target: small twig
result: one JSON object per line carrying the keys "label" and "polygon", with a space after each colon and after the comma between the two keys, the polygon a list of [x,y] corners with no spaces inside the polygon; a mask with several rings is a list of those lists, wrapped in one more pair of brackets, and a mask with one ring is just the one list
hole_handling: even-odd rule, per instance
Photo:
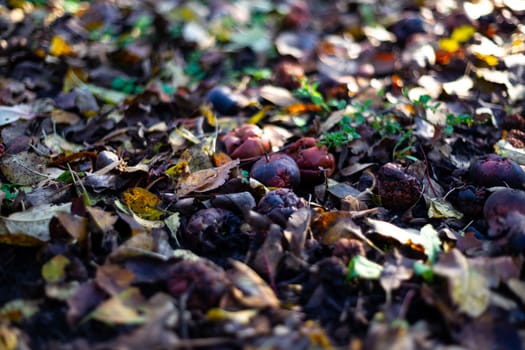
{"label": "small twig", "polygon": [[429,163],[425,153],[421,145],[420,144],[420,149],[422,153],[424,159],[425,165],[425,171],[429,184],[429,186],[432,191],[437,198],[438,194],[433,185],[432,182],[433,181],[430,175],[429,166],[430,168]]}

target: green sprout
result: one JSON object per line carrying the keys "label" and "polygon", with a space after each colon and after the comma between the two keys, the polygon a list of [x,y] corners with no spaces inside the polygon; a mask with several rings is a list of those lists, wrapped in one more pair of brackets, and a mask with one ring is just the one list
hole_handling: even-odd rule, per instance
{"label": "green sprout", "polygon": [[321,145],[325,145],[329,148],[335,148],[346,145],[356,139],[360,138],[359,134],[356,130],[351,124],[351,120],[349,116],[344,116],[339,123],[339,130],[331,132],[324,133],[319,143]]}
{"label": "green sprout", "polygon": [[325,100],[323,95],[318,91],[318,87],[319,83],[317,82],[311,82],[306,78],[299,79],[301,84],[299,88],[295,90],[295,96],[301,99],[306,99],[310,100],[313,104],[322,108],[327,111],[329,110],[329,107]]}
{"label": "green sprout", "polygon": [[467,114],[461,114],[457,115],[450,113],[449,112],[446,116],[446,125],[444,131],[445,134],[448,135],[452,134],[453,131],[455,126],[463,125],[470,126],[473,124],[473,120],[471,116]]}

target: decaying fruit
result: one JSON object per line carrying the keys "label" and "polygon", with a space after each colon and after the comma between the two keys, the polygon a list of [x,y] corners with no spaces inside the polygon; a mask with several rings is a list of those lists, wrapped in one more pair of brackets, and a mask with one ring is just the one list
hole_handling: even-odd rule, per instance
{"label": "decaying fruit", "polygon": [[495,154],[489,154],[478,158],[472,163],[469,170],[470,179],[477,185],[489,187],[498,186],[507,186],[520,189],[525,187],[525,172],[517,163],[511,160]]}
{"label": "decaying fruit", "polygon": [[221,139],[226,149],[226,152],[234,159],[238,158],[242,160],[246,160],[260,156],[271,151],[271,146],[270,141],[264,134],[262,130],[257,125],[245,124],[223,135]]}
{"label": "decaying fruit", "polygon": [[391,162],[383,165],[379,170],[377,176],[377,181],[378,193],[381,198],[382,205],[388,208],[402,210],[407,209],[415,204],[421,198],[421,194],[423,189],[420,181],[414,176],[406,173],[405,169],[399,163]]}
{"label": "decaying fruit", "polygon": [[232,212],[228,210],[219,208],[208,208],[197,211],[189,220],[183,233],[184,242],[186,246],[198,253],[204,254],[209,253],[216,253],[220,249],[225,249],[230,248],[234,249],[243,247],[246,239],[239,229],[241,222],[240,218]]}
{"label": "decaying fruit", "polygon": [[221,298],[226,293],[229,282],[224,270],[206,259],[198,260],[183,260],[177,263],[168,270],[168,275],[167,286],[170,293],[176,297],[180,297],[187,292],[188,296],[187,308],[192,309],[206,310],[218,305]]}
{"label": "decaying fruit", "polygon": [[[502,189],[491,194],[486,201],[483,210],[484,217],[489,227],[488,236],[494,238],[501,236],[511,231],[520,231],[525,234],[525,204],[525,191],[513,189]],[[522,219],[519,218],[520,215]]]}
{"label": "decaying fruit", "polygon": [[298,140],[289,146],[286,153],[293,158],[297,164],[299,168],[301,176],[301,180],[305,183],[316,184],[323,182],[325,178],[331,176],[335,170],[335,159],[326,146],[319,146],[316,139],[311,137],[303,137]]}
{"label": "decaying fruit", "polygon": [[281,188],[275,190],[269,191],[260,201],[257,207],[258,212],[267,216],[275,222],[284,227],[289,217],[292,213],[305,206],[305,201],[294,193],[291,189],[285,188]]}
{"label": "decaying fruit", "polygon": [[250,174],[251,177],[259,181],[269,187],[276,187],[283,188],[281,187],[293,188],[298,186],[300,182],[300,171],[295,161],[287,155],[282,153],[277,153],[261,157],[258,161],[253,164]]}

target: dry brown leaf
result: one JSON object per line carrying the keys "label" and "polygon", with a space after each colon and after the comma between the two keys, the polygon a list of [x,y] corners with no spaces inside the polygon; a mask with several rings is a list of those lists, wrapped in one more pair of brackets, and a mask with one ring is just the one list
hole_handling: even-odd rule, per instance
{"label": "dry brown leaf", "polygon": [[230,171],[234,168],[238,166],[240,161],[237,159],[218,167],[200,170],[190,174],[180,179],[177,185],[176,192],[176,196],[179,198],[194,192],[206,192],[217,188],[224,184],[228,178]]}

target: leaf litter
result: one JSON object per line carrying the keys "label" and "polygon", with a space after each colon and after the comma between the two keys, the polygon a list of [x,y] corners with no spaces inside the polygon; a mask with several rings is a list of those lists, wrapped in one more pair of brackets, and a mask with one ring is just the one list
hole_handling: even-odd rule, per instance
{"label": "leaf litter", "polygon": [[[495,210],[484,207],[493,191],[520,197],[525,189],[525,136],[524,8],[515,1],[377,2],[347,1],[161,1],[72,1],[48,3],[40,1],[8,1],[0,6],[0,200],[0,255],[2,259],[2,283],[0,287],[0,347],[5,349],[210,348],[382,349],[387,348],[524,348],[524,210],[505,204]],[[493,167],[483,176],[473,164],[488,155]]]}

